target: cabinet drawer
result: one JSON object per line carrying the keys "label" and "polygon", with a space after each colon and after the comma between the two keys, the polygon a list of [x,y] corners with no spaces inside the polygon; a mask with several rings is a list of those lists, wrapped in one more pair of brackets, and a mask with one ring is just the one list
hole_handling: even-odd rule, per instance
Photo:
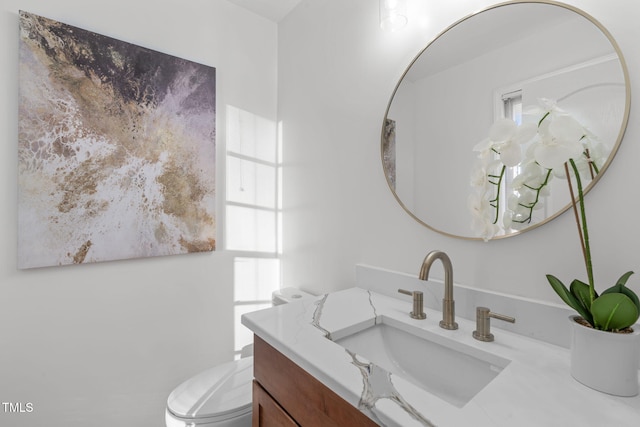
{"label": "cabinet drawer", "polygon": [[266,391],[299,425],[304,427],[325,426],[373,427],[378,425],[357,409],[281,353],[259,337],[254,335],[254,378]]}
{"label": "cabinet drawer", "polygon": [[252,427],[300,427],[269,394],[262,388],[258,382],[254,380],[253,385],[252,421]]}

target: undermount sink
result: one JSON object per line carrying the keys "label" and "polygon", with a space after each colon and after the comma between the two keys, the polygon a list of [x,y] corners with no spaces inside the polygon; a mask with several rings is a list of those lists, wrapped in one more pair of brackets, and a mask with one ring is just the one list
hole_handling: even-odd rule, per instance
{"label": "undermount sink", "polygon": [[333,334],[333,341],[351,352],[363,357],[372,363],[402,378],[458,407],[462,407],[468,402],[498,375],[510,362],[506,359],[436,334],[384,316],[379,316],[375,325],[369,325],[362,328],[354,328]]}

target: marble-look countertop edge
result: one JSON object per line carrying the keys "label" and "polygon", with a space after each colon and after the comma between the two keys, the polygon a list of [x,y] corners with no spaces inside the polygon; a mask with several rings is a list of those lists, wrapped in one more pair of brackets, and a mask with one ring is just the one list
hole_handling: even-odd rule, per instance
{"label": "marble-look countertop edge", "polygon": [[[498,329],[494,331],[497,341],[485,344],[470,337],[476,324],[462,318],[458,321],[460,328],[456,331],[444,331],[437,326],[440,313],[427,309],[427,321],[409,319],[410,303],[360,288],[351,288],[311,299],[247,314],[242,317],[242,323],[267,342],[379,424],[393,426],[438,426],[442,427],[464,425],[500,427],[521,426],[611,425],[635,427],[640,419],[640,397],[620,398],[601,394],[578,383],[569,375],[569,351],[563,348]],[[461,409],[415,386],[402,378],[393,375],[386,387],[392,387],[391,397],[371,395],[372,390],[367,390],[371,368],[363,357],[351,355],[330,339],[332,334],[346,333],[353,324],[373,324],[382,317],[409,324],[442,337],[453,339],[468,347],[493,354],[511,361],[504,371]]]}

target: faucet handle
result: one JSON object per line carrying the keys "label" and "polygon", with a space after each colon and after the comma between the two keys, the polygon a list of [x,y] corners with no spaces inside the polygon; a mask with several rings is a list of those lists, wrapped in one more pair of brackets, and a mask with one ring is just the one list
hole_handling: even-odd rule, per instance
{"label": "faucet handle", "polygon": [[402,289],[398,289],[398,292],[403,294],[408,295],[413,297],[413,311],[410,312],[410,317],[415,319],[419,319],[421,320],[426,318],[426,314],[424,313],[423,306],[423,291],[413,291],[413,292]]}
{"label": "faucet handle", "polygon": [[482,341],[489,342],[494,341],[494,335],[490,331],[490,318],[494,318],[500,320],[515,323],[516,318],[492,312],[486,307],[477,307],[476,312],[476,329],[472,334],[475,339]]}

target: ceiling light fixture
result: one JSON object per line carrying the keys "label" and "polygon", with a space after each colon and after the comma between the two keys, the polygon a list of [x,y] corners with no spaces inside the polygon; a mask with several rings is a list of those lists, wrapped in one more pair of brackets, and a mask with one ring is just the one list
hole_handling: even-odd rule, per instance
{"label": "ceiling light fixture", "polygon": [[396,31],[404,27],[408,23],[407,12],[407,0],[379,0],[380,12],[380,27],[386,31]]}

